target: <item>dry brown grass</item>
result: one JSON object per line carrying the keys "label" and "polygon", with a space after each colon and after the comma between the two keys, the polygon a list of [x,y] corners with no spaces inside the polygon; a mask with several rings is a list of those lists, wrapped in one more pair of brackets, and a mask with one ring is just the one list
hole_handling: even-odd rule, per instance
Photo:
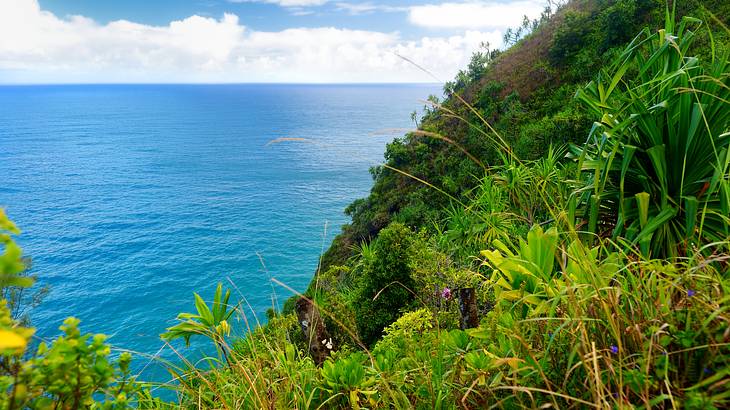
{"label": "dry brown grass", "polygon": [[550,65],[548,60],[549,52],[556,29],[563,24],[566,12],[570,10],[586,12],[590,12],[596,5],[594,1],[586,0],[576,0],[571,2],[555,14],[548,22],[543,24],[536,30],[499,56],[490,68],[486,76],[467,91],[467,95],[477,92],[491,82],[497,82],[504,85],[499,97],[504,97],[516,91],[523,101],[527,99],[538,89],[551,82],[561,82],[559,70],[549,70]]}

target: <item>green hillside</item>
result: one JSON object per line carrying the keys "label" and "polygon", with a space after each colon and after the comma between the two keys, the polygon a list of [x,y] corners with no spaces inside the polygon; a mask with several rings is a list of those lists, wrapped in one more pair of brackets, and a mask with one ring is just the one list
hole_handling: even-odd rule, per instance
{"label": "green hillside", "polygon": [[[628,43],[645,28],[658,29],[664,22],[664,2],[652,0],[630,1],[579,0],[571,2],[550,17],[542,20],[532,33],[504,52],[493,51],[476,54],[468,68],[445,86],[445,101],[434,100],[434,106],[428,107],[420,128],[425,132],[439,135],[410,134],[389,144],[385,156],[387,167],[373,169],[374,183],[370,196],[351,204],[347,210],[353,221],[329,250],[324,265],[341,263],[349,256],[352,245],[371,238],[392,221],[401,222],[415,229],[425,228],[432,232],[448,218],[452,199],[412,177],[427,181],[450,195],[463,199],[478,185],[485,172],[483,168],[504,165],[506,156],[513,155],[521,160],[533,160],[544,156],[551,145],[557,149],[571,143],[584,143],[596,118],[574,96],[579,89],[619,57]],[[677,15],[699,16],[711,9],[713,17],[703,19],[712,27],[718,54],[722,55],[723,40],[727,37],[723,24],[727,25],[730,8],[723,0],[678,3]],[[708,30],[699,30],[692,50],[707,59],[711,48]],[[462,149],[478,159],[481,165],[463,153]],[[716,21],[717,16],[724,16],[725,20]],[[456,143],[445,142],[444,137]]]}

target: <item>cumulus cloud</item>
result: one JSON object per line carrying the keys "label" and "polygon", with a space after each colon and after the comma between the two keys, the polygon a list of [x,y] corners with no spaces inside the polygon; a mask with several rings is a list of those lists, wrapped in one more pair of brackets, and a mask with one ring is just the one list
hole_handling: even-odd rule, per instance
{"label": "cumulus cloud", "polygon": [[383,4],[375,4],[371,2],[352,3],[339,2],[335,4],[337,10],[346,12],[351,15],[356,15],[369,14],[375,12],[402,12],[409,11],[407,7],[388,6]]}
{"label": "cumulus cloud", "polygon": [[515,27],[520,25],[525,14],[532,19],[539,17],[545,6],[545,0],[521,0],[515,1],[494,0],[490,1],[451,2],[414,6],[409,9],[409,21],[413,24],[420,26],[432,28],[444,28],[453,29],[457,28],[476,29],[505,29],[509,27]]}
{"label": "cumulus cloud", "polygon": [[399,34],[334,28],[293,28],[275,32],[255,31],[245,27],[236,15],[226,14],[219,18],[193,16],[161,26],[153,26],[122,20],[101,24],[81,16],[59,17],[40,8],[37,0],[0,0],[0,83],[41,82],[344,82],[433,81],[430,77],[397,56],[402,55],[429,69],[441,79],[448,80],[461,68],[465,66],[471,54],[483,40],[497,44],[501,39],[499,31],[486,32],[474,30],[450,37],[426,37],[415,40],[403,40]]}
{"label": "cumulus cloud", "polygon": [[279,5],[283,7],[294,7],[317,6],[322,5],[328,2],[330,0],[228,0],[229,2],[234,3],[242,3],[251,2],[264,3],[275,4]]}

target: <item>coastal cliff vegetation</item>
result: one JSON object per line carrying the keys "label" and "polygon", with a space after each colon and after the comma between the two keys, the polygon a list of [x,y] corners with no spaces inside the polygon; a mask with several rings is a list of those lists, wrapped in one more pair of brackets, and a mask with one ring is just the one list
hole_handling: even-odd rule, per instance
{"label": "coastal cliff vegetation", "polygon": [[[416,130],[388,144],[383,165],[372,168],[373,186],[369,196],[352,203],[345,211],[352,219],[326,251],[307,291],[289,298],[280,311],[270,311],[267,324],[250,328],[245,338],[231,337],[234,315],[246,319],[244,310],[220,284],[210,301],[196,294],[190,301],[196,312],[180,314],[162,340],[207,338],[216,353],[201,363],[167,364],[173,381],[162,385],[142,382],[130,372],[130,354],[113,355],[103,336],[81,334],[78,321],[70,317],[62,326],[64,337],[34,346],[31,326],[17,315],[18,293],[34,281],[24,273],[24,258],[14,239],[20,230],[0,212],[0,283],[4,300],[0,308],[0,407],[9,409],[144,408],[285,409],[369,408],[468,409],[497,408],[655,408],[720,409],[730,407],[730,53],[730,4],[722,0],[667,2],[660,0],[577,0],[547,7],[541,18],[506,33],[504,51],[485,45],[455,79],[445,84],[443,97],[431,96]],[[154,389],[173,390],[176,400],[156,398]]]}

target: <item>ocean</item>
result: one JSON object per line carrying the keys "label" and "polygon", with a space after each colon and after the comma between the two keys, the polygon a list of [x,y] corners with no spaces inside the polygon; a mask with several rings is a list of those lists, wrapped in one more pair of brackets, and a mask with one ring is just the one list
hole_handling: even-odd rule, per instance
{"label": "ocean", "polygon": [[[368,168],[382,161],[385,144],[414,126],[409,113],[421,110],[429,94],[441,94],[439,85],[63,85],[55,86],[0,86],[0,205],[23,232],[17,239],[32,262],[32,273],[38,277],[37,287],[49,286],[50,292],[31,315],[39,339],[52,339],[66,316],[80,318],[82,331],[107,334],[113,347],[138,352],[134,365],[155,379],[165,373],[147,355],[175,360],[175,355],[158,338],[179,312],[193,311],[193,291],[209,301],[218,281],[234,291],[232,299],[244,300],[249,322],[265,321],[265,309],[281,304],[292,292],[269,281],[272,277],[301,292],[314,274],[320,254],[348,219],[342,211],[351,201],[367,195],[372,183]],[[246,324],[237,321],[233,326],[235,335],[244,335]],[[182,353],[205,350],[203,340]]]}

